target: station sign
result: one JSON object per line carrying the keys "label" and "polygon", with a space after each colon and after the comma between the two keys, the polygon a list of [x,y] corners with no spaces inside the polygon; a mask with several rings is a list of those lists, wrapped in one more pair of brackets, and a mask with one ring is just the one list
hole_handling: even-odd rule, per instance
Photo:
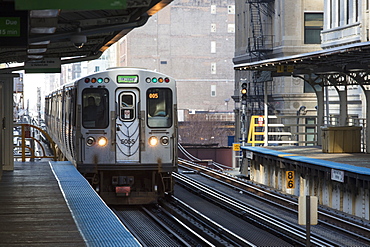
{"label": "station sign", "polygon": [[240,149],[241,144],[239,143],[233,143],[233,151],[241,151],[241,147]]}
{"label": "station sign", "polygon": [[294,189],[295,187],[295,172],[293,171],[286,171],[286,188],[289,189]]}
{"label": "station sign", "polygon": [[47,59],[31,61],[26,61],[24,66],[26,74],[27,73],[61,73],[61,62],[59,58],[47,58]]}
{"label": "station sign", "polygon": [[339,170],[331,169],[331,180],[337,181],[340,182],[342,182],[343,184],[344,180],[344,171]]}
{"label": "station sign", "polygon": [[258,127],[263,127],[264,123],[264,116],[259,116],[258,119]]}
{"label": "station sign", "polygon": [[81,0],[77,1],[73,0],[53,1],[37,0],[15,0],[15,9],[20,10],[40,10],[51,9],[74,10],[97,10],[120,9],[127,9],[127,0]]}
{"label": "station sign", "polygon": [[20,25],[21,27],[21,22],[20,17],[0,17],[0,36],[3,37],[19,37],[21,34]]}
{"label": "station sign", "polygon": [[16,11],[9,5],[5,4],[0,10],[0,47],[26,47],[28,43],[28,15],[27,11]]}

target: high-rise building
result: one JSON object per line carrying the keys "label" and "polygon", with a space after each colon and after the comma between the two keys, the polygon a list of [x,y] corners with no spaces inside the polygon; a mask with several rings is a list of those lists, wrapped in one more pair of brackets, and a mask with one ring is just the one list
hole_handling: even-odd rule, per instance
{"label": "high-rise building", "polygon": [[178,108],[180,113],[185,112],[195,113],[200,111],[227,112],[231,115],[233,107],[230,101],[234,86],[234,75],[232,59],[234,54],[235,12],[234,0],[217,1],[213,0],[174,0],[171,4],[150,18],[145,25],[132,31],[118,42],[119,50],[119,66],[125,66],[142,67],[154,70],[170,75],[177,80],[178,92]]}
{"label": "high-rise building", "polygon": [[[236,1],[236,13],[235,56],[233,60],[235,65],[250,62],[288,56],[320,50],[321,40],[320,33],[323,27],[323,0],[249,0],[247,1]],[[240,85],[245,81],[248,85],[248,112],[253,115],[263,114],[264,110],[264,95],[268,93],[269,110],[271,114],[295,114],[304,105],[308,111],[315,111],[316,101],[316,97],[311,87],[305,83],[302,79],[290,76],[271,77],[271,73],[263,73],[255,71],[251,71],[235,70],[235,95],[234,99],[238,102],[239,91]]]}

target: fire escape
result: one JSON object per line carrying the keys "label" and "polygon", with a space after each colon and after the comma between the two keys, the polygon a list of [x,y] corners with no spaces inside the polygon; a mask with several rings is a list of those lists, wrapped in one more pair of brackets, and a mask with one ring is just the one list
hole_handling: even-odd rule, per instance
{"label": "fire escape", "polygon": [[[249,5],[250,25],[250,37],[248,37],[248,51],[251,62],[268,59],[272,52],[273,45],[272,26],[272,19],[274,12],[274,0],[248,0],[245,2]],[[265,81],[272,81],[269,72],[263,73],[253,70],[251,77],[251,83],[249,83],[248,94],[249,111],[251,115],[258,115],[263,114],[264,105]],[[271,82],[267,89],[268,95],[271,95]]]}

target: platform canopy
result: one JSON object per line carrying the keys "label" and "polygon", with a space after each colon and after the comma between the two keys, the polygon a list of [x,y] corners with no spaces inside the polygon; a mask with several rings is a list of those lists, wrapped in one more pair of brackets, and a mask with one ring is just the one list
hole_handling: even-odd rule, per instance
{"label": "platform canopy", "polygon": [[[347,86],[352,85],[359,85],[365,95],[366,117],[366,123],[370,122],[370,42],[363,42],[353,44],[345,45],[323,50],[283,57],[274,58],[257,61],[246,62],[239,58],[234,58],[234,70],[261,71],[260,75],[265,74],[269,75],[260,78],[265,79],[272,80],[272,77],[285,76],[290,76],[299,77],[311,85],[315,92],[317,97],[318,136],[322,136],[320,126],[324,126],[324,88],[332,86],[336,89],[339,99],[340,114],[339,121],[339,126],[346,126],[348,118],[348,109]],[[365,128],[365,143],[370,143],[370,128]],[[370,153],[370,145],[366,145],[366,153]]]}
{"label": "platform canopy", "polygon": [[370,42],[364,42],[360,43],[341,46],[329,49],[283,57],[274,58],[251,62],[242,63],[234,59],[234,70],[247,70],[270,71],[272,76],[308,75],[312,74],[321,75],[330,75],[343,73],[348,74],[355,72],[365,72],[370,70]]}
{"label": "platform canopy", "polygon": [[173,0],[88,0],[74,1],[70,0],[56,1],[34,0],[12,0],[8,1],[0,0],[0,63],[23,62],[40,59],[62,59],[62,64],[96,59],[109,47],[132,30],[145,24],[150,16],[167,6]]}

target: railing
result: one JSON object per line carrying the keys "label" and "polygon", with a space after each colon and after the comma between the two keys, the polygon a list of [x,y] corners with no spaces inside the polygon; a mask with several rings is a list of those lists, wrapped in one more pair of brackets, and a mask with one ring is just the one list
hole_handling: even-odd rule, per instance
{"label": "railing", "polygon": [[252,116],[251,118],[247,142],[252,144],[253,147],[257,144],[270,145],[293,145],[312,146],[317,145],[317,116],[268,116],[268,128],[267,133],[268,139],[266,143],[264,136],[265,134],[265,121],[264,116]]}
{"label": "railing", "polygon": [[[264,116],[252,116],[251,118],[247,141],[249,143],[253,146],[258,145],[288,145],[313,146],[318,145],[318,138],[322,138],[318,134],[317,117],[315,116],[300,115],[296,116],[288,116],[283,115],[279,116],[268,116],[268,129],[267,133],[268,139],[266,144],[265,141],[265,125]],[[366,119],[358,118],[355,116],[349,116],[347,120],[347,126],[362,126],[361,139],[361,149],[363,153],[366,149]],[[325,117],[324,120],[327,126],[338,126],[339,122],[339,116],[332,115],[329,117]]]}
{"label": "railing", "polygon": [[[14,124],[15,129],[13,137],[14,139],[14,146],[13,150],[14,154],[14,158],[17,159],[21,158],[22,162],[25,162],[27,157],[32,160],[37,158],[41,159],[42,158],[52,158],[53,160],[57,160],[55,147],[55,143],[48,134],[48,133],[43,130],[35,125],[27,124]],[[49,143],[52,150],[52,155],[48,155],[45,149],[45,146],[41,143],[40,139],[41,133]],[[38,136],[39,138],[34,137]]]}

